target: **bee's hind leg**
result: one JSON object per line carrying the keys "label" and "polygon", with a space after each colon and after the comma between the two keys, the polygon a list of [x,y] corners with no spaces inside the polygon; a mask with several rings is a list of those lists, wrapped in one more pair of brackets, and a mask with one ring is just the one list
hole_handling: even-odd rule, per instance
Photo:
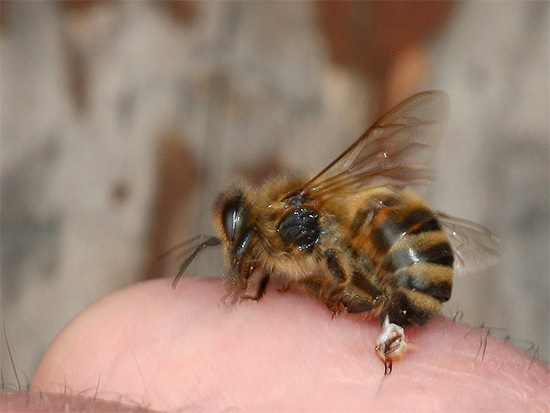
{"label": "bee's hind leg", "polygon": [[418,348],[418,346],[408,343],[405,336],[403,327],[389,321],[389,316],[386,314],[382,326],[382,331],[377,340],[375,349],[378,356],[385,364],[385,375],[390,374],[392,370],[392,363],[402,358],[409,348]]}

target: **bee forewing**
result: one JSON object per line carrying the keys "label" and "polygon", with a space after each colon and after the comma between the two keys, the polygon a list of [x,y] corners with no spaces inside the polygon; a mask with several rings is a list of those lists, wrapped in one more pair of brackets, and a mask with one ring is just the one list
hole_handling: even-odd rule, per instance
{"label": "bee forewing", "polygon": [[312,179],[297,190],[284,198],[304,193],[309,199],[334,196],[345,196],[365,187],[386,186],[397,188],[409,188],[421,193],[431,186],[435,178],[434,170],[430,165],[433,155],[446,128],[449,109],[449,99],[447,93],[440,91],[428,91],[413,96],[388,113],[371,127],[342,154]]}
{"label": "bee forewing", "polygon": [[486,228],[480,225],[465,219],[450,216],[437,211],[436,215],[444,231],[447,235],[450,243],[454,251],[454,270],[456,275],[465,275],[484,270],[497,264],[506,252],[503,242],[493,234]]}

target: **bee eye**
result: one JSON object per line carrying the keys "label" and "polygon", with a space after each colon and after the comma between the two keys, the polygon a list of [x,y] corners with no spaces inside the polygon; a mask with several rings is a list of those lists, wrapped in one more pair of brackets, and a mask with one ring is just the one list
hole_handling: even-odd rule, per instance
{"label": "bee eye", "polygon": [[225,233],[230,241],[234,241],[238,234],[241,232],[246,215],[246,210],[243,204],[241,196],[235,198],[228,201],[223,207],[222,216]]}

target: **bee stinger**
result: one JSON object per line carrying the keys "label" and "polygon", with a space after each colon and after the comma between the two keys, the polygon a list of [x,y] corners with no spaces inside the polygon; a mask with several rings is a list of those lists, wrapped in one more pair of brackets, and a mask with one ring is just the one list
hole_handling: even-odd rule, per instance
{"label": "bee stinger", "polygon": [[269,280],[275,277],[285,285],[296,285],[324,302],[333,313],[362,313],[382,318],[382,332],[376,341],[375,352],[385,364],[385,374],[390,373],[393,361],[399,360],[412,345],[406,341],[403,326],[425,324],[451,296],[454,273],[481,267],[494,262],[503,252],[502,243],[486,229],[477,224],[433,211],[420,196],[433,182],[435,174],[430,162],[446,126],[449,103],[447,94],[440,91],[428,91],[410,97],[373,125],[342,154],[315,176],[306,180],[288,176],[269,180],[258,188],[236,185],[220,195],[214,207],[214,220],[218,235],[201,242],[182,266],[174,281],[174,286],[192,260],[206,247],[221,244],[227,269],[228,295],[242,299],[261,300]]}

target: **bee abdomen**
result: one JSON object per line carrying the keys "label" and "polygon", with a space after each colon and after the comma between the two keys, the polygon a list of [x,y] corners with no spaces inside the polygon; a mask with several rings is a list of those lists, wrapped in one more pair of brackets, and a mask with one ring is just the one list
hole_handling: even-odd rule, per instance
{"label": "bee abdomen", "polygon": [[385,257],[384,262],[387,271],[385,280],[391,292],[388,296],[387,311],[391,321],[400,325],[414,324],[422,325],[438,312],[442,304],[450,299],[452,290],[453,270],[453,255],[451,247],[443,233],[439,232],[429,232],[424,234],[407,236],[396,244]]}
{"label": "bee abdomen", "polygon": [[373,226],[370,235],[371,241],[378,253],[386,253],[397,242],[406,235],[412,235],[441,230],[439,223],[431,211],[425,208],[408,208],[404,207],[395,209],[387,208],[380,211],[376,214],[373,220]]}
{"label": "bee abdomen", "polygon": [[384,301],[382,315],[389,314],[390,322],[402,325],[413,324],[422,325],[432,317],[451,296],[453,275],[454,254],[448,239],[433,212],[421,202],[412,200],[382,208],[370,215],[358,212],[352,224],[361,229],[352,234],[354,246],[359,249],[365,249],[375,261],[376,275],[379,285],[383,290]]}
{"label": "bee abdomen", "polygon": [[395,288],[421,292],[434,298],[442,303],[450,299],[452,290],[453,270],[451,268],[437,264],[427,263],[418,263],[414,265],[403,269],[390,274],[387,281]]}
{"label": "bee abdomen", "polygon": [[[383,284],[387,285],[387,296],[386,311],[391,321],[400,325],[414,324],[421,325],[428,321],[440,309],[442,304],[450,299],[452,290],[454,256],[452,248],[447,237],[441,228],[437,220],[429,210],[419,209],[398,215],[404,219],[384,224],[385,229],[380,228],[377,232],[382,232],[386,235],[400,233],[390,240],[386,236],[386,242],[391,241],[381,263],[380,275],[383,279]],[[413,218],[419,219],[415,223]]]}
{"label": "bee abdomen", "polygon": [[424,291],[433,290],[438,297],[445,298],[446,294],[438,293],[444,288],[431,288],[435,285],[452,284],[454,257],[452,248],[445,233],[439,230],[405,235],[395,242],[383,259],[382,264],[383,273],[390,274],[388,281],[396,286]]}
{"label": "bee abdomen", "polygon": [[417,325],[424,325],[432,316],[438,312],[442,304],[439,300],[425,293],[414,290],[398,290],[391,296],[391,300],[387,303],[383,312],[382,316],[388,315],[390,322],[403,326],[412,324]]}
{"label": "bee abdomen", "polygon": [[452,269],[454,261],[453,251],[444,233],[440,232],[432,232],[421,235],[406,235],[400,242],[395,244],[385,256],[383,262],[383,266],[387,272],[394,272],[407,267],[419,264],[428,263],[450,268]]}

